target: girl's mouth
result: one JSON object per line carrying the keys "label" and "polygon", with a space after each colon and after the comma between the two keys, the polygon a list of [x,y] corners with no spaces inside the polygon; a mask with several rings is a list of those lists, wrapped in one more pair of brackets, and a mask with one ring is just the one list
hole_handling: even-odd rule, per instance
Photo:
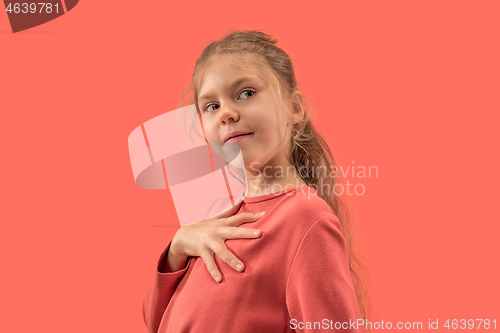
{"label": "girl's mouth", "polygon": [[228,142],[235,143],[240,141],[244,139],[253,135],[255,133],[249,133],[247,134],[240,135],[230,138],[230,139],[225,142]]}

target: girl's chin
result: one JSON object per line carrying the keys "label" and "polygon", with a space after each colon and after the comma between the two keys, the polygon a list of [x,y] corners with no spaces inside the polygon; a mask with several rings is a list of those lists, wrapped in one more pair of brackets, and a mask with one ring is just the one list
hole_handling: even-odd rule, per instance
{"label": "girl's chin", "polygon": [[261,161],[255,158],[253,158],[246,156],[245,155],[244,151],[242,150],[243,157],[246,170],[252,172],[260,172],[261,166],[262,165],[263,165]]}

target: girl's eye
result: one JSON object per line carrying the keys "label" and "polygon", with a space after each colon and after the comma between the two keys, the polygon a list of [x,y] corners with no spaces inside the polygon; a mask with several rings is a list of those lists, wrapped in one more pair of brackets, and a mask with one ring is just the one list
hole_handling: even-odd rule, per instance
{"label": "girl's eye", "polygon": [[[247,99],[254,96],[256,92],[252,90],[245,90],[241,92],[240,95],[241,96],[246,93],[248,97],[242,99]],[[216,104],[212,103],[213,104],[209,104],[205,107],[205,111],[213,111],[221,107]],[[217,106],[217,108],[213,109],[211,109],[209,108],[213,106]]]}
{"label": "girl's eye", "polygon": [[244,90],[240,95],[240,96],[244,94],[245,93],[252,93],[249,95],[247,94],[247,96],[252,97],[255,93],[255,91],[251,90]]}
{"label": "girl's eye", "polygon": [[205,110],[207,111],[211,111],[209,108],[212,106],[217,105],[215,104],[210,104],[206,106]]}

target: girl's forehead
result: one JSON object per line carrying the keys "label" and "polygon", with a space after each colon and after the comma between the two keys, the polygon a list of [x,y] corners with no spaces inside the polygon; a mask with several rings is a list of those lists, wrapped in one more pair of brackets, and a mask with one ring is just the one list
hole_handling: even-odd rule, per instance
{"label": "girl's forehead", "polygon": [[[238,58],[237,60],[233,59],[229,56],[218,56],[208,60],[197,76],[197,83],[195,89],[199,93],[202,88],[206,78],[213,70],[215,70],[220,73],[225,73],[230,70],[238,71],[238,75],[258,78],[262,84],[266,85],[268,75],[269,77],[268,69],[257,65],[252,59]],[[224,76],[229,80],[234,80],[235,78]]]}

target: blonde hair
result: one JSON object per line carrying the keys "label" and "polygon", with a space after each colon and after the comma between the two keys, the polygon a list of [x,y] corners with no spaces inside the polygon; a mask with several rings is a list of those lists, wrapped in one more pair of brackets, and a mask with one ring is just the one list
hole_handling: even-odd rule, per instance
{"label": "blonde hair", "polygon": [[318,187],[320,183],[329,189],[326,194],[322,189],[318,191],[318,195],[323,198],[340,221],[342,233],[345,239],[351,276],[363,320],[368,320],[371,304],[368,292],[368,268],[355,252],[353,240],[354,220],[344,195],[338,195],[334,189],[330,194],[330,190],[343,183],[342,175],[337,172],[338,168],[327,143],[315,130],[312,123],[312,109],[310,101],[298,90],[294,70],[291,59],[285,51],[275,45],[277,40],[262,32],[255,30],[249,31],[237,31],[229,32],[220,40],[211,42],[203,51],[201,55],[197,60],[191,80],[182,93],[180,107],[189,104],[195,104],[198,112],[198,87],[211,60],[217,58],[257,74],[264,81],[278,91],[282,108],[290,114],[303,112],[304,117],[293,125],[291,140],[291,162],[297,170],[301,170],[305,167],[313,166],[323,170],[335,170],[336,176],[331,178],[326,172],[299,174],[308,186]]}

